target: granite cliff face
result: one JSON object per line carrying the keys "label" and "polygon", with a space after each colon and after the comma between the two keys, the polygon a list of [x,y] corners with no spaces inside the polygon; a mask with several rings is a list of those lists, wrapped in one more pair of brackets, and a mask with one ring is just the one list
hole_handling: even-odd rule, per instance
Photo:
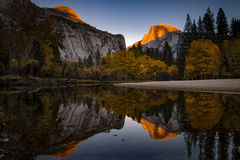
{"label": "granite cliff face", "polygon": [[66,59],[72,61],[77,61],[81,57],[82,59],[91,55],[94,57],[95,53],[99,50],[101,56],[105,56],[109,53],[113,53],[119,50],[126,48],[124,36],[120,35],[113,35],[107,32],[101,31],[90,25],[81,20],[74,10],[69,7],[59,6],[44,10],[46,17],[51,16],[54,20],[54,28],[59,29],[63,31],[65,35],[64,45],[65,49],[60,49],[61,57],[62,59]]}
{"label": "granite cliff face", "polygon": [[113,53],[121,49],[126,49],[125,40],[122,35],[115,35],[99,30],[92,26],[86,23],[78,16],[74,10],[69,7],[63,6],[59,6],[51,8],[40,8],[34,4],[29,0],[0,0],[0,19],[7,23],[7,21],[12,21],[9,19],[7,19],[7,7],[9,2],[13,2],[14,4],[23,6],[27,4],[31,6],[41,10],[39,17],[36,21],[42,20],[48,17],[51,17],[53,21],[53,27],[56,29],[62,30],[65,35],[64,45],[65,49],[60,49],[60,55],[62,59],[66,59],[70,61],[78,61],[79,57],[83,58],[85,57],[87,58],[90,54],[94,58],[96,51],[97,53],[98,49],[102,57],[109,53]]}
{"label": "granite cliff face", "polygon": [[[152,48],[157,49],[160,51],[162,51],[164,47],[165,42],[168,42],[172,50],[174,57],[176,58],[179,45],[181,42],[183,38],[182,32],[177,28],[175,27],[163,24],[161,24],[152,26],[151,27],[148,33],[144,35],[142,40],[140,42],[143,47],[143,50],[145,50],[148,48]],[[136,46],[139,42],[132,44]]]}

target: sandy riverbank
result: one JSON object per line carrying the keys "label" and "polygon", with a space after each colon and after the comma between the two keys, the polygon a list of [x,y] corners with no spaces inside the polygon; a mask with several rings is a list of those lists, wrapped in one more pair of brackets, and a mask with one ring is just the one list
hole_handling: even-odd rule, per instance
{"label": "sandy riverbank", "polygon": [[181,81],[158,81],[152,82],[132,83],[122,83],[116,84],[114,85],[120,87],[139,88],[153,89],[168,90],[173,90],[192,91],[211,92],[236,92],[240,93],[240,79],[221,79],[219,80],[201,80]]}

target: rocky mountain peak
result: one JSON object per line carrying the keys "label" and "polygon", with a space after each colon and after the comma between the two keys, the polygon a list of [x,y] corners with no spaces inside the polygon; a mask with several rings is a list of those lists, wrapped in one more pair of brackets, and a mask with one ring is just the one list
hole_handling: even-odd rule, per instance
{"label": "rocky mountain peak", "polygon": [[52,7],[52,9],[56,9],[57,10],[65,13],[69,19],[77,23],[85,23],[78,15],[71,7],[65,6],[55,6],[57,7]]}
{"label": "rocky mountain peak", "polygon": [[168,25],[164,24],[161,24],[157,25],[152,25],[148,33],[144,35],[142,40],[133,44],[132,46],[128,47],[129,48],[136,46],[140,43],[142,45],[142,49],[145,51],[148,48],[158,49],[159,51],[163,51],[163,49],[166,41],[169,44],[172,50],[173,56],[175,59],[177,56],[177,55],[179,48],[181,41],[182,43],[183,38],[183,34],[178,28]]}
{"label": "rocky mountain peak", "polygon": [[155,25],[151,26],[151,27],[148,33],[144,35],[144,36],[141,42],[142,45],[146,45],[147,43],[151,43],[150,42],[162,37],[168,33],[173,32],[179,32],[181,31],[177,28],[169,25],[162,24],[158,24],[160,25]]}

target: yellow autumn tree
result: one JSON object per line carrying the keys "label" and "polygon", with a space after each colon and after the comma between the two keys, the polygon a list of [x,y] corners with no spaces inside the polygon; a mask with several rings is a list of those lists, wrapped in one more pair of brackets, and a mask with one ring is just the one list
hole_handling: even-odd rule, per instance
{"label": "yellow autumn tree", "polygon": [[198,40],[194,40],[190,45],[189,51],[189,55],[186,58],[186,65],[184,73],[184,77],[187,79],[198,79],[217,78],[219,77],[220,67],[222,63],[222,55],[220,50],[219,47],[210,40],[205,40],[202,39]]}
{"label": "yellow autumn tree", "polygon": [[10,71],[12,74],[16,74],[17,73],[19,69],[19,63],[18,62],[14,57],[11,61],[11,66],[10,64],[11,68],[10,66]]}
{"label": "yellow autumn tree", "polygon": [[112,55],[108,55],[104,57],[106,64],[104,65],[106,68],[110,68],[116,70],[112,72],[113,74],[112,76],[117,78],[118,80],[119,78],[124,80],[129,79],[135,79],[150,80],[148,79],[155,80],[159,80],[161,76],[161,74],[166,73],[167,73],[167,66],[164,62],[159,60],[155,60],[150,57],[146,55],[142,55],[136,57],[134,51],[130,50],[130,51],[123,50],[117,52]]}
{"label": "yellow autumn tree", "polygon": [[135,56],[133,52],[124,50],[119,50],[121,51],[117,51],[115,54],[111,55],[107,55],[105,58],[106,62],[106,66],[109,68],[125,70],[125,71],[129,78],[133,78],[135,76],[136,72],[136,60]]}
{"label": "yellow autumn tree", "polygon": [[41,69],[41,71],[42,75],[46,76],[50,76],[54,75],[54,69],[55,67],[53,61],[52,61],[54,57],[52,48],[50,48],[50,40],[47,44],[43,44],[43,48],[45,55],[45,57],[43,65]]}
{"label": "yellow autumn tree", "polygon": [[176,79],[177,78],[178,70],[177,66],[175,65],[171,65],[173,66],[168,67],[168,73],[170,77],[170,79]]}

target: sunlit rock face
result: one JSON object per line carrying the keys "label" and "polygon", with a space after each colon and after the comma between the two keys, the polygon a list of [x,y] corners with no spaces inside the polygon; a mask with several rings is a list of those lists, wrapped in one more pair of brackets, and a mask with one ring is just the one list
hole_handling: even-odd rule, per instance
{"label": "sunlit rock face", "polygon": [[162,140],[160,141],[169,140],[175,138],[179,136],[180,136],[180,125],[177,119],[176,115],[173,110],[173,112],[169,120],[166,120],[162,114],[160,112],[158,115],[148,116],[145,114],[143,114],[141,119],[140,121],[144,129],[148,131],[150,137],[153,139]]}
{"label": "sunlit rock face", "polygon": [[[152,26],[151,27],[148,33],[144,35],[142,40],[140,42],[143,47],[144,50],[146,50],[146,48],[152,48],[157,49],[160,51],[162,51],[164,47],[165,42],[168,42],[171,48],[175,58],[176,58],[178,49],[181,42],[183,38],[182,32],[177,28],[175,27],[163,24],[161,24]],[[136,42],[134,45],[136,46],[139,42]]]}
{"label": "sunlit rock face", "polygon": [[88,138],[97,134],[103,132],[107,131],[111,129],[120,129],[124,126],[125,116],[119,116],[115,114],[115,113],[111,111],[107,111],[107,110],[101,107],[97,106],[97,102],[93,102],[91,105],[81,104],[72,104],[67,106],[61,105],[59,109],[57,121],[60,122],[63,130],[60,134],[60,137],[56,137],[53,142],[53,144],[56,144],[56,148],[52,147],[52,152],[56,151],[56,153],[49,156],[56,157],[65,157],[71,154],[80,143]]}
{"label": "sunlit rock face", "polygon": [[51,7],[54,9],[61,11],[65,13],[67,17],[68,18],[73,21],[79,23],[85,23],[77,14],[73,9],[67,6],[57,6],[55,7]]}
{"label": "sunlit rock face", "polygon": [[109,53],[113,53],[119,50],[126,48],[124,36],[120,35],[121,34],[115,35],[97,29],[81,20],[79,16],[77,15],[75,11],[68,7],[53,7],[45,10],[45,15],[54,17],[54,28],[59,29],[63,31],[65,35],[64,45],[65,49],[60,49],[61,57],[62,59],[66,59],[70,61],[78,61],[79,58],[84,58],[84,57],[88,58],[89,55],[95,56],[95,53],[99,50],[101,56],[105,56]]}

